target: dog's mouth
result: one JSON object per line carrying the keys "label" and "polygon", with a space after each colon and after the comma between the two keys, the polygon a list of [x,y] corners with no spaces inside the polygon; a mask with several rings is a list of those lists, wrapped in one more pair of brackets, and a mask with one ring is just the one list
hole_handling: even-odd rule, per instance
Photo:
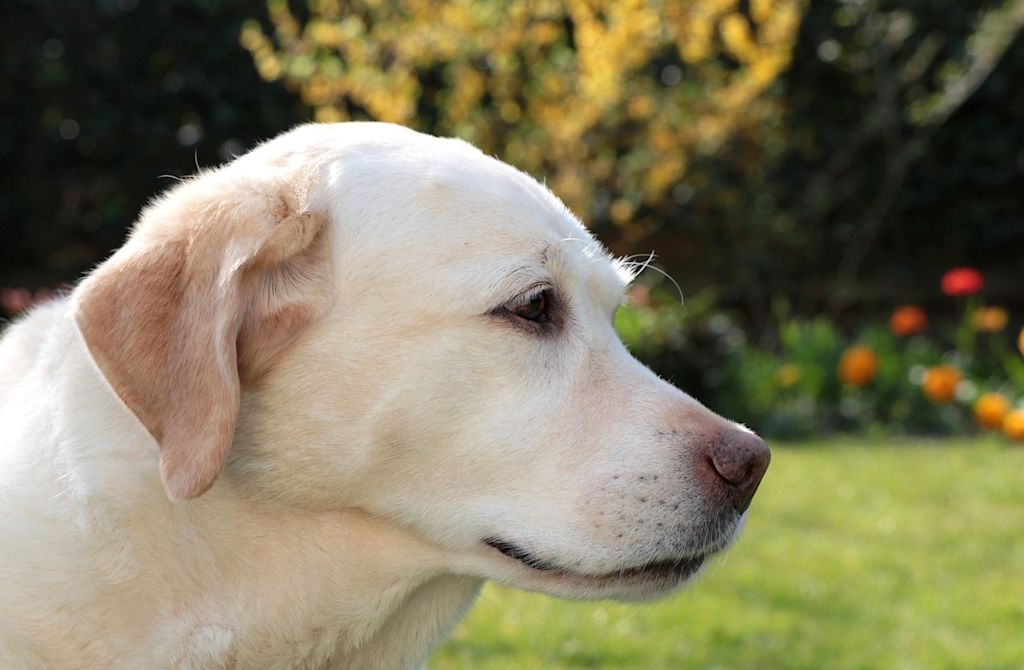
{"label": "dog's mouth", "polygon": [[482,542],[504,555],[535,571],[554,576],[565,576],[596,583],[625,582],[635,581],[680,583],[694,576],[701,569],[711,553],[698,553],[686,557],[646,563],[627,567],[607,573],[597,574],[580,573],[539,558],[519,546],[498,538],[487,538]]}

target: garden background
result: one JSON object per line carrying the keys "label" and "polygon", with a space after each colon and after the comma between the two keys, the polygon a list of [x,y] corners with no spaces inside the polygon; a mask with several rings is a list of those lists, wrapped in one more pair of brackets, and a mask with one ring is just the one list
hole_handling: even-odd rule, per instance
{"label": "garden background", "polygon": [[299,122],[373,118],[463,138],[546,181],[615,253],[650,263],[616,319],[625,340],[655,370],[724,415],[745,422],[772,440],[776,457],[753,507],[748,533],[726,563],[692,591],[655,607],[563,604],[492,588],[433,667],[1024,667],[1024,269],[1024,0],[896,0],[454,1],[11,0],[0,7],[2,187],[0,191],[0,311],[10,317],[75,280],[119,245],[143,203],[182,176],[218,164]]}

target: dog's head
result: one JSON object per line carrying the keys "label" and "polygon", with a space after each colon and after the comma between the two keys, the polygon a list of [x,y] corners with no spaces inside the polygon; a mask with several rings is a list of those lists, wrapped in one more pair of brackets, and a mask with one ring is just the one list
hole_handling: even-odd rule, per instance
{"label": "dog's head", "polygon": [[304,125],[224,167],[190,180],[146,210],[128,243],[76,291],[77,322],[101,371],[159,444],[163,479],[172,498],[189,499],[204,493],[226,467],[225,486],[299,510],[358,508],[406,528],[444,551],[453,570],[564,596],[629,598],[655,595],[683,583],[733,538],[770,459],[764,442],[655,376],[626,351],[611,324],[630,278],[549,191],[525,175],[457,140],[437,139],[385,124]]}

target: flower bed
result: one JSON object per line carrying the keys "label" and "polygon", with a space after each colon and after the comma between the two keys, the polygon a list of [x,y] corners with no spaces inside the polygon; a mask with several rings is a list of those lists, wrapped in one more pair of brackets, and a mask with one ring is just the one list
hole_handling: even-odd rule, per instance
{"label": "flower bed", "polygon": [[733,316],[715,310],[713,297],[698,296],[683,307],[671,301],[658,301],[646,287],[620,314],[616,323],[628,345],[654,368],[726,416],[738,419],[769,436],[802,437],[838,431],[947,435],[993,431],[1015,441],[1024,441],[1024,329],[1011,328],[1010,314],[1002,307],[983,303],[984,275],[972,268],[956,268],[942,277],[941,288],[959,317],[933,318],[919,305],[903,305],[846,333],[826,318],[792,318],[783,300],[776,307],[777,332],[759,334],[759,342],[752,342]]}

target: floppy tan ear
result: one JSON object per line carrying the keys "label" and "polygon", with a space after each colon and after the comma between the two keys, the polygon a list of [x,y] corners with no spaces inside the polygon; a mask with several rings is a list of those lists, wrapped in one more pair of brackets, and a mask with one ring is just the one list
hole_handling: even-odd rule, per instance
{"label": "floppy tan ear", "polygon": [[126,245],[88,277],[76,291],[76,320],[91,353],[112,387],[159,444],[161,473],[170,497],[189,500],[208,490],[224,467],[232,441],[238,412],[241,382],[261,375],[271,358],[296,338],[324,311],[330,293],[326,233],[323,218],[292,203],[294,199],[272,187],[216,173],[186,183],[144,213]]}

